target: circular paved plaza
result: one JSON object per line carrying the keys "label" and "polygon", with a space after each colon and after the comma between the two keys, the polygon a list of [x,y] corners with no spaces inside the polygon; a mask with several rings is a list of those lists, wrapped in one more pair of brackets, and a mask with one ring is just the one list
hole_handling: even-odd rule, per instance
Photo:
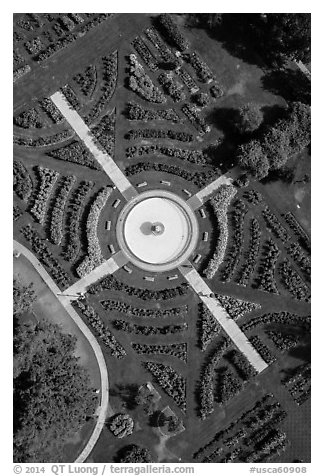
{"label": "circular paved plaza", "polygon": [[198,237],[198,224],[193,211],[183,199],[175,194],[161,190],[152,190],[139,195],[125,205],[118,219],[116,231],[119,246],[132,263],[144,270],[156,272],[168,271],[175,268],[188,259],[195,249]]}

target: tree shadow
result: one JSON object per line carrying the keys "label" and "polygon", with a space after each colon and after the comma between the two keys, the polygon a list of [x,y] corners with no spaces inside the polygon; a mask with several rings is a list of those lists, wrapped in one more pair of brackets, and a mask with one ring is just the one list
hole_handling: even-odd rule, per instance
{"label": "tree shadow", "polygon": [[118,397],[125,403],[126,407],[128,410],[132,410],[136,408],[138,404],[136,398],[138,394],[139,386],[136,384],[116,384],[114,388],[111,388],[109,392],[111,397]]}
{"label": "tree shadow", "polygon": [[287,109],[283,106],[277,105],[274,105],[270,106],[265,106],[261,108],[263,115],[263,120],[262,124],[259,129],[259,132],[263,131],[263,130],[269,126],[274,126],[277,121],[285,117],[287,113]]}
{"label": "tree shadow", "polygon": [[280,69],[267,72],[262,78],[263,87],[274,94],[279,95],[287,101],[299,101],[309,105],[311,104],[311,81],[298,69],[294,70],[286,68],[288,69]]}

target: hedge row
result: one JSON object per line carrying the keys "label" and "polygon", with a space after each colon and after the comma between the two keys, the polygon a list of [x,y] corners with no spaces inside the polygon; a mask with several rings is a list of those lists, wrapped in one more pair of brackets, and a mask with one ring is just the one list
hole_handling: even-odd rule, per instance
{"label": "hedge row", "polygon": [[283,227],[278,219],[274,213],[272,213],[268,206],[262,212],[262,214],[268,226],[277,238],[278,238],[284,243],[286,243],[290,238],[288,233],[284,227]]}
{"label": "hedge row", "polygon": [[261,308],[261,305],[256,303],[235,298],[231,296],[223,295],[219,294],[215,294],[216,299],[219,301],[229,315],[231,319],[236,320],[240,319],[246,314]]}
{"label": "hedge row", "polygon": [[181,409],[182,411],[186,412],[186,380],[180,375],[170,366],[159,363],[153,362],[142,362],[144,368],[152,374],[157,382],[160,386],[175,402]]}
{"label": "hedge row", "polygon": [[241,259],[242,255],[243,246],[244,240],[244,222],[246,214],[248,210],[247,206],[243,200],[240,199],[235,201],[234,205],[234,209],[231,214],[231,219],[233,228],[232,231],[232,244],[229,250],[226,255],[225,265],[222,271],[222,275],[221,277],[223,281],[227,282],[231,281],[234,275],[236,269]]}
{"label": "hedge row", "polygon": [[35,167],[37,174],[39,182],[33,205],[30,209],[30,212],[32,215],[39,223],[44,224],[45,218],[46,213],[49,199],[53,191],[54,186],[59,176],[58,172],[50,169],[39,166]]}
{"label": "hedge row", "polygon": [[210,343],[219,335],[222,329],[214,315],[211,313],[205,304],[201,302],[199,303],[198,314],[197,326],[198,332],[198,345],[201,350],[205,351]]}
{"label": "hedge row", "polygon": [[198,150],[186,149],[182,149],[175,147],[166,146],[158,145],[143,145],[139,146],[131,146],[126,149],[126,157],[131,158],[135,156],[152,155],[164,155],[170,157],[188,161],[195,164],[200,165],[205,165],[207,160],[206,154],[202,151]]}
{"label": "hedge row", "polygon": [[306,251],[310,253],[311,249],[311,243],[309,237],[292,212],[287,212],[287,213],[283,215],[283,216],[285,220],[289,226],[293,231],[298,238],[300,244]]}
{"label": "hedge row", "polygon": [[157,63],[156,59],[150,50],[141,37],[137,36],[132,42],[132,44],[134,48],[141,57],[145,63],[152,72],[157,71],[158,67],[158,63]]}
{"label": "hedge row", "polygon": [[94,65],[89,65],[85,70],[83,73],[79,73],[75,75],[73,79],[78,86],[81,91],[87,98],[91,98],[95,90],[97,82],[97,73],[96,66]]}
{"label": "hedge row", "polygon": [[99,337],[103,342],[110,350],[112,356],[118,359],[121,359],[127,355],[125,349],[121,345],[116,339],[107,326],[105,326],[103,322],[92,306],[91,307],[88,303],[78,300],[74,302],[81,311],[84,316],[86,316],[89,323],[96,332]]}
{"label": "hedge row", "polygon": [[138,61],[136,55],[131,54],[129,57],[129,82],[128,84],[131,90],[137,93],[141,97],[146,100],[153,103],[165,103],[166,99],[165,97],[157,86],[155,86],[150,78],[145,72],[143,67]]}
{"label": "hedge row", "polygon": [[186,115],[189,120],[200,133],[204,134],[210,131],[210,126],[207,125],[204,119],[200,116],[199,111],[196,106],[189,104],[185,104],[181,109],[184,114]]}
{"label": "hedge row", "polygon": [[99,143],[110,156],[114,157],[115,143],[115,126],[116,112],[114,109],[113,112],[108,114],[104,115],[100,121],[97,125],[91,128],[91,131],[98,141]]}
{"label": "hedge row", "polygon": [[194,53],[187,53],[183,55],[183,58],[192,66],[196,73],[199,80],[200,81],[204,83],[210,82],[214,79],[214,75],[210,69],[207,65],[199,56],[196,52],[192,52]]}
{"label": "hedge row", "polygon": [[128,140],[149,139],[163,139],[174,140],[184,142],[193,142],[193,136],[192,134],[180,131],[152,129],[145,129],[130,130],[125,136]]}
{"label": "hedge row", "polygon": [[188,327],[187,323],[177,325],[155,326],[151,326],[139,325],[118,319],[113,321],[114,327],[118,330],[126,332],[144,336],[159,335],[171,335],[187,331]]}
{"label": "hedge row", "polygon": [[57,260],[55,259],[45,243],[43,238],[41,238],[37,231],[30,225],[28,225],[21,230],[22,233],[25,238],[31,245],[33,252],[37,255],[39,260],[48,268],[49,272],[57,283],[64,288],[70,284],[70,278],[63,268],[61,266]]}
{"label": "hedge row", "polygon": [[170,49],[164,42],[159,35],[155,28],[152,27],[145,30],[145,33],[147,37],[158,51],[161,56],[165,62],[171,62],[175,61],[175,57],[173,53]]}
{"label": "hedge row", "polygon": [[89,125],[93,123],[106,108],[108,103],[112,97],[115,91],[117,82],[118,72],[118,54],[117,50],[108,56],[102,58],[103,66],[103,71],[102,78],[103,84],[101,88],[101,93],[100,97],[92,108],[90,112],[85,118],[85,122]]}
{"label": "hedge row", "polygon": [[160,290],[153,290],[137,288],[129,285],[117,280],[113,275],[108,275],[100,281],[90,285],[87,290],[90,294],[97,294],[105,290],[114,290],[119,291],[130,296],[134,296],[145,301],[161,301],[170,300],[175,298],[179,296],[187,295],[189,290],[189,284],[186,282],[174,288],[168,288]]}
{"label": "hedge row", "polygon": [[60,148],[47,152],[47,155],[56,159],[78,164],[96,170],[102,169],[89,151],[82,142],[78,141],[73,142]]}
{"label": "hedge row", "polygon": [[125,168],[125,174],[128,176],[134,175],[140,173],[144,171],[148,171],[152,170],[172,174],[178,176],[186,180],[195,184],[198,188],[202,188],[208,183],[214,180],[221,175],[220,170],[218,169],[209,170],[209,171],[191,173],[184,169],[177,166],[166,164],[160,163],[144,162],[140,162],[136,164]]}
{"label": "hedge row", "polygon": [[54,244],[59,245],[63,239],[64,233],[64,217],[67,199],[76,181],[76,177],[72,175],[73,176],[64,177],[63,182],[57,195],[55,201],[54,206],[52,210],[51,216],[50,231],[50,238]]}
{"label": "hedge row", "polygon": [[257,287],[262,290],[271,293],[279,294],[275,278],[275,270],[278,258],[280,254],[280,250],[271,238],[264,245],[263,249],[264,253],[259,271],[259,275],[257,278]]}
{"label": "hedge row", "polygon": [[45,147],[55,145],[66,140],[70,139],[75,133],[70,129],[55,134],[50,136],[44,137],[44,136],[33,139],[31,137],[21,136],[14,135],[13,142],[14,144],[19,146],[34,147]]}
{"label": "hedge row", "polygon": [[97,233],[97,230],[100,214],[113,190],[109,185],[100,190],[90,208],[90,209],[86,224],[87,246],[87,255],[76,270],[77,274],[81,277],[85,276],[102,263],[104,259],[102,255],[101,248]]}
{"label": "hedge row", "polygon": [[261,324],[265,325],[280,324],[280,326],[296,326],[301,328],[306,332],[310,332],[311,320],[311,316],[301,316],[284,311],[277,313],[268,313],[251,319],[241,327],[242,331],[245,333],[261,325]]}
{"label": "hedge row", "polygon": [[148,344],[132,343],[132,347],[138,354],[143,355],[167,355],[175,357],[187,363],[187,343],[161,344]]}
{"label": "hedge row", "polygon": [[237,283],[243,286],[248,286],[249,282],[255,271],[259,254],[260,248],[261,229],[258,221],[255,217],[251,217],[249,228],[250,230],[250,239],[248,251],[243,265],[241,269],[238,274]]}
{"label": "hedge row", "polygon": [[105,310],[111,311],[115,311],[123,313],[131,317],[142,318],[156,318],[154,319],[172,317],[180,318],[184,318],[188,311],[188,306],[184,305],[177,307],[166,309],[153,309],[139,308],[129,305],[124,302],[109,299],[101,301],[101,304]]}
{"label": "hedge row", "polygon": [[181,123],[182,121],[177,112],[173,109],[164,109],[156,110],[145,108],[138,103],[130,102],[127,106],[127,118],[130,120],[137,120],[146,122],[150,122],[156,120],[164,120],[169,121],[175,123]]}
{"label": "hedge row", "polygon": [[300,276],[292,267],[287,259],[284,259],[279,266],[279,272],[281,280],[285,287],[290,293],[293,297],[299,300],[304,300],[309,303],[310,299],[310,291],[308,287],[304,282]]}
{"label": "hedge row", "polygon": [[218,236],[216,248],[211,259],[209,261],[207,266],[203,272],[204,276],[208,279],[212,279],[217,271],[221,263],[223,262],[227,246],[228,236],[227,210],[231,201],[237,192],[236,188],[232,185],[222,185],[216,192],[214,196],[210,201],[212,207],[216,216],[218,228]]}
{"label": "hedge row", "polygon": [[86,196],[87,196],[93,186],[93,182],[85,181],[80,184],[78,188],[73,195],[70,202],[69,207],[69,215],[68,213],[66,240],[65,248],[63,254],[63,258],[68,261],[71,262],[75,261],[79,253],[81,247],[80,238],[80,222],[82,213],[84,208]]}
{"label": "hedge row", "polygon": [[63,121],[64,119],[63,115],[61,113],[52,100],[48,98],[45,98],[40,101],[39,102],[40,106],[42,109],[53,122],[53,123],[57,124]]}
{"label": "hedge row", "polygon": [[21,162],[14,160],[13,163],[13,187],[15,192],[18,196],[22,200],[27,203],[33,189],[33,184],[30,176],[26,168]]}

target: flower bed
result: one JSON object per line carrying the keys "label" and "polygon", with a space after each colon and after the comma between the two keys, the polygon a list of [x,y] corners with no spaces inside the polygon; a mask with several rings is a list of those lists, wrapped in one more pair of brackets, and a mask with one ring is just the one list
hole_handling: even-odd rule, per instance
{"label": "flower bed", "polygon": [[78,164],[96,170],[101,170],[100,166],[89,151],[82,142],[78,141],[73,141],[73,142],[60,148],[48,151],[47,155],[56,159]]}
{"label": "flower bed", "polygon": [[119,291],[130,296],[134,296],[139,299],[146,301],[162,301],[174,299],[180,296],[187,295],[189,291],[189,284],[186,282],[174,288],[168,288],[156,291],[147,289],[136,288],[117,280],[113,275],[108,275],[98,282],[92,284],[88,287],[87,292],[91,294],[97,294],[105,290],[114,290]]}
{"label": "flower bed", "polygon": [[137,36],[133,41],[132,44],[134,48],[141,57],[145,63],[152,72],[157,71],[158,67],[158,65],[156,59],[141,37]]}
{"label": "flower bed", "polygon": [[59,110],[50,98],[45,98],[38,102],[39,103],[42,109],[55,124],[61,123],[64,119],[64,118]]}
{"label": "flower bed", "polygon": [[117,50],[108,56],[102,58],[103,66],[103,72],[102,76],[103,84],[101,87],[101,95],[99,99],[93,107],[88,115],[84,118],[85,122],[89,125],[93,123],[107,107],[107,105],[111,99],[115,91],[117,83],[118,71],[118,54]]}
{"label": "flower bed", "polygon": [[14,160],[13,165],[13,187],[15,192],[20,199],[27,203],[33,189],[33,184],[30,176],[27,170],[24,165],[20,162]]}
{"label": "flower bed", "polygon": [[179,318],[184,318],[188,311],[188,306],[184,305],[177,307],[166,309],[155,309],[137,308],[131,305],[126,304],[125,302],[108,299],[101,301],[101,305],[103,306],[105,310],[111,311],[115,311],[123,313],[131,317],[144,318],[166,318],[170,317]]}
{"label": "flower bed", "polygon": [[103,322],[92,306],[85,302],[78,300],[73,302],[87,319],[87,320],[96,333],[103,342],[110,350],[112,356],[118,359],[121,359],[127,355],[125,349],[121,345],[116,339],[107,326],[105,326]]}
{"label": "flower bed", "polygon": [[34,108],[31,108],[25,111],[24,111],[14,118],[14,124],[19,127],[26,129],[32,128],[36,128],[38,129],[43,127],[43,124],[39,115],[38,111]]}
{"label": "flower bed", "polygon": [[165,92],[172,98],[174,102],[178,102],[183,101],[187,98],[183,90],[183,86],[174,78],[174,74],[172,72],[166,73],[168,72],[163,72],[158,76],[158,80],[159,82],[162,86]]}
{"label": "flower bed", "polygon": [[280,254],[280,250],[279,249],[272,239],[268,239],[263,248],[264,254],[261,264],[261,267],[259,271],[259,275],[257,279],[257,287],[262,290],[271,293],[279,294],[275,278],[275,270],[278,258]]}
{"label": "flower bed", "polygon": [[55,200],[54,206],[52,210],[50,228],[50,238],[54,244],[59,245],[63,239],[64,233],[64,216],[66,204],[69,195],[76,181],[76,177],[72,175],[73,176],[64,177],[62,185]]}
{"label": "flower bed", "polygon": [[97,71],[95,65],[89,65],[85,70],[83,73],[79,73],[75,75],[73,79],[78,86],[83,95],[88,98],[91,98],[95,90],[97,82]]}
{"label": "flower bed", "polygon": [[175,147],[166,146],[158,145],[143,145],[141,146],[131,146],[126,149],[126,157],[130,158],[138,156],[140,157],[144,155],[164,155],[170,157],[188,161],[195,164],[200,165],[205,165],[207,161],[206,154],[202,151],[198,150],[186,149],[182,149]]}
{"label": "flower bed", "polygon": [[84,181],[80,184],[78,188],[73,195],[70,202],[69,209],[65,248],[63,254],[63,258],[68,261],[71,262],[75,261],[79,253],[81,247],[80,238],[80,222],[82,213],[84,208],[86,197],[90,191],[93,186],[93,182]]}
{"label": "flower bed", "polygon": [[243,265],[241,269],[238,274],[237,283],[243,286],[247,286],[249,282],[255,271],[258,259],[260,248],[261,229],[259,223],[257,219],[253,217],[250,221],[250,234],[251,234],[248,252]]}
{"label": "flower bed", "polygon": [[138,129],[136,130],[130,130],[125,136],[128,140],[149,139],[163,139],[174,140],[184,142],[193,142],[193,136],[192,134],[180,131],[167,130],[149,129]]}
{"label": "flower bed", "polygon": [[304,300],[309,303],[310,299],[310,291],[308,287],[304,282],[300,276],[291,266],[288,260],[284,259],[279,266],[279,272],[281,279],[281,281],[285,287],[294,298],[300,300]]}
{"label": "flower bed", "polygon": [[204,276],[208,279],[212,279],[218,269],[224,258],[227,245],[228,237],[227,211],[231,201],[237,192],[234,186],[230,185],[222,185],[216,192],[215,196],[210,201],[212,207],[216,215],[219,231],[217,243],[215,251],[206,268],[203,272]]}
{"label": "flower bed", "polygon": [[180,375],[170,366],[159,363],[153,362],[143,362],[144,368],[151,373],[154,377],[156,381],[166,393],[166,394],[170,396],[181,409],[184,413],[186,410],[186,380]]}
{"label": "flower bed", "polygon": [[130,120],[136,120],[140,121],[149,122],[156,120],[164,120],[169,121],[175,123],[181,123],[182,121],[181,119],[174,109],[164,109],[156,110],[145,108],[138,103],[130,102],[127,106],[127,118]]}
{"label": "flower bed", "polygon": [[158,16],[158,23],[160,28],[162,32],[170,43],[176,47],[181,51],[185,51],[189,48],[190,44],[181,32],[178,26],[169,14],[165,13]]}
{"label": "flower bed", "polygon": [[161,336],[166,335],[171,335],[187,331],[188,327],[187,323],[177,325],[155,326],[138,325],[124,320],[117,319],[112,322],[114,326],[117,330],[144,336],[148,336],[157,335]]}
{"label": "flower bed", "polygon": [[86,227],[87,243],[88,243],[87,250],[87,255],[82,262],[76,269],[77,274],[81,277],[85,276],[104,261],[102,254],[99,240],[97,234],[97,230],[100,214],[106,203],[112,191],[112,187],[108,186],[100,191],[92,205],[87,219]]}
{"label": "flower bed", "polygon": [[148,344],[132,343],[132,347],[138,354],[143,355],[166,355],[175,357],[187,363],[187,343],[164,344]]}
{"label": "flower bed", "polygon": [[199,189],[214,180],[221,175],[220,169],[215,169],[207,171],[191,173],[184,169],[177,166],[166,164],[161,163],[145,162],[140,162],[136,164],[125,168],[125,172],[126,176],[130,176],[144,171],[154,170],[155,171],[173,174],[195,184]]}
{"label": "flower bed", "polygon": [[109,424],[109,428],[113,435],[120,439],[130,435],[133,433],[134,426],[134,422],[132,418],[127,414],[119,413],[120,414],[116,414],[110,419]]}
{"label": "flower bed", "polygon": [[184,114],[186,115],[189,120],[200,133],[204,134],[211,131],[210,126],[207,125],[204,119],[200,116],[199,111],[197,107],[191,104],[185,104],[181,109]]}
{"label": "flower bed", "polygon": [[37,256],[40,261],[47,267],[54,280],[63,288],[66,288],[70,283],[70,278],[68,275],[58,262],[53,256],[44,242],[44,239],[39,236],[38,232],[30,225],[28,225],[22,229],[21,232],[25,238],[31,245],[33,251]]}
{"label": "flower bed", "polygon": [[244,236],[244,224],[245,216],[248,210],[246,205],[243,200],[240,199],[235,201],[234,205],[234,209],[231,214],[233,228],[232,232],[233,242],[227,254],[226,253],[226,258],[222,272],[222,280],[226,282],[230,282],[234,275],[236,269],[241,259],[243,246]]}
{"label": "flower bed", "polygon": [[131,90],[137,93],[141,97],[146,100],[153,103],[166,103],[166,98],[162,93],[157,86],[155,86],[150,78],[145,72],[143,67],[138,61],[136,55],[132,54],[129,57],[129,82],[128,84]]}
{"label": "flower bed", "polygon": [[45,218],[46,213],[49,199],[53,191],[54,186],[59,176],[59,173],[53,170],[39,166],[35,167],[38,176],[39,182],[37,193],[35,197],[33,206],[30,208],[30,212],[32,215],[39,223],[44,224]]}

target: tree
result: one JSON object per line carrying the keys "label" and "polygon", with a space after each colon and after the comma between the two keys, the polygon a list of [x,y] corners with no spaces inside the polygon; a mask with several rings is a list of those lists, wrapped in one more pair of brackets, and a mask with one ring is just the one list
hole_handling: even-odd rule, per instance
{"label": "tree", "polygon": [[262,147],[264,154],[268,157],[269,165],[271,170],[276,170],[280,168],[285,165],[288,159],[290,150],[289,137],[286,132],[281,129],[274,127],[270,127],[262,138]]}
{"label": "tree", "polygon": [[239,164],[243,169],[247,171],[256,178],[260,180],[268,175],[269,169],[269,162],[267,157],[264,153],[261,146],[260,141],[253,140],[249,142],[240,146],[239,145],[237,156]]}
{"label": "tree", "polygon": [[259,105],[255,103],[248,103],[241,107],[237,112],[237,114],[234,120],[234,125],[237,130],[242,134],[247,134],[251,133],[255,131],[259,128],[263,121],[263,114],[261,110]]}
{"label": "tree", "polygon": [[96,395],[92,390],[88,374],[84,368],[79,365],[78,359],[75,355],[76,338],[61,332],[60,327],[44,321],[36,324],[18,325],[14,338],[14,462],[62,462],[62,451],[65,441],[81,428],[87,418],[94,413]]}
{"label": "tree", "polygon": [[134,444],[122,448],[117,454],[116,458],[116,462],[125,463],[148,463],[152,462],[152,457],[148,449]]}
{"label": "tree", "polygon": [[36,295],[32,283],[25,287],[19,280],[15,279],[13,281],[13,314],[16,315],[30,310],[36,298]]}

